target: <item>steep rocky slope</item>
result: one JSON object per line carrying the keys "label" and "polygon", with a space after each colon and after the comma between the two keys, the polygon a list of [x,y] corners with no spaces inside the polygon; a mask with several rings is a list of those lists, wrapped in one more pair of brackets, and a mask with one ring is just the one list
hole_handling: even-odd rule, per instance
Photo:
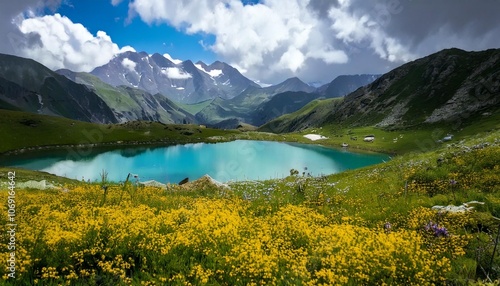
{"label": "steep rocky slope", "polygon": [[[281,130],[291,131],[298,130],[311,126],[321,126],[327,124],[336,124],[348,126],[368,126],[373,125],[384,128],[403,128],[428,123],[445,122],[463,123],[478,116],[486,116],[499,110],[500,102],[500,48],[477,52],[468,52],[457,49],[447,49],[406,64],[387,73],[372,83],[351,93],[344,98],[343,102],[331,110],[322,118],[311,121],[307,115],[301,112],[301,118],[292,118],[280,119]],[[316,113],[316,109],[310,109],[308,113]]]}

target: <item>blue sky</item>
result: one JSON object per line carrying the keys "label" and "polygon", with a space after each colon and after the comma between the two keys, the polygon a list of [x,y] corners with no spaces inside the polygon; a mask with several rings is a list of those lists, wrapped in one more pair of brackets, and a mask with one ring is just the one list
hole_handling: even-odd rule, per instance
{"label": "blue sky", "polygon": [[[167,53],[175,58],[184,59],[189,59],[195,61],[201,60],[205,62],[210,63],[217,60],[217,56],[211,51],[200,45],[200,41],[210,44],[213,43],[213,36],[200,34],[188,35],[173,27],[166,24],[147,24],[137,17],[128,20],[128,2],[119,3],[117,6],[113,6],[110,1],[72,1],[71,4],[62,4],[55,12],[68,17],[75,23],[82,23],[92,34],[96,34],[100,30],[105,31],[119,47],[130,45],[139,52],[144,51],[150,54],[154,53],[158,53],[162,54]],[[45,11],[50,14],[53,11]]]}
{"label": "blue sky", "polygon": [[216,60],[225,61],[240,70],[245,76],[263,83],[277,83],[295,75],[306,82],[328,82],[341,74],[381,74],[412,60],[452,47],[468,50],[481,50],[500,47],[500,18],[497,14],[500,9],[500,0],[471,1],[465,0],[418,1],[404,0],[264,0],[258,1],[234,0],[17,0],[0,2],[0,52],[34,59],[52,69],[66,68],[76,71],[91,71],[96,67],[105,64],[117,54],[130,50],[167,54],[177,59],[194,61],[201,60],[208,64]]}

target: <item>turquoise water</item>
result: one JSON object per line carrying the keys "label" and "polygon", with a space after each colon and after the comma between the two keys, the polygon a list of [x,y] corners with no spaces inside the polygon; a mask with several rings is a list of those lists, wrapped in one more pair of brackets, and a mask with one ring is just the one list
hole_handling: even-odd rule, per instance
{"label": "turquoise water", "polygon": [[141,181],[154,180],[164,183],[177,183],[186,177],[190,180],[194,180],[206,174],[219,181],[256,180],[285,177],[289,175],[292,168],[316,176],[336,173],[349,169],[353,169],[382,162],[389,159],[388,155],[379,154],[355,153],[344,150],[338,150],[315,145],[295,144],[275,142],[238,140],[232,142],[212,144],[201,143],[152,148],[140,148],[93,152],[84,156],[79,152],[68,150],[51,153],[45,152],[34,157],[22,157],[18,156],[4,160],[3,165],[14,166],[34,170],[39,170],[74,179],[95,181],[100,179],[99,175],[104,169],[108,174],[108,179],[115,182],[124,181],[129,173],[137,174]]}

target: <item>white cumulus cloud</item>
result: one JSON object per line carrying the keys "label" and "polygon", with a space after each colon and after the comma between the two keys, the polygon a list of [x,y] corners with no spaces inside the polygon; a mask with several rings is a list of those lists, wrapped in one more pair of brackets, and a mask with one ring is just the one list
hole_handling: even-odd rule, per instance
{"label": "white cumulus cloud", "polygon": [[176,67],[170,67],[168,68],[162,69],[162,71],[161,72],[166,76],[171,79],[187,79],[192,77],[191,74],[188,73]]}
{"label": "white cumulus cloud", "polygon": [[293,72],[295,72],[301,67],[304,62],[305,58],[305,56],[301,51],[296,48],[292,46],[282,55],[279,62],[279,66],[281,67],[285,67],[289,69]]}
{"label": "white cumulus cloud", "polygon": [[135,71],[135,68],[137,64],[133,61],[128,58],[124,58],[121,63],[123,67],[127,68],[128,70],[132,72]]}
{"label": "white cumulus cloud", "polygon": [[328,30],[328,26],[323,23],[312,10],[308,8],[309,0],[265,0],[255,5],[244,5],[240,0],[223,0],[219,1],[207,0],[175,1],[159,0],[132,0],[129,5],[131,14],[136,14],[144,21],[150,24],[157,23],[166,23],[184,31],[189,34],[201,33],[215,35],[215,43],[201,43],[232,65],[237,67],[251,77],[260,78],[278,73],[299,72],[309,59],[320,60],[330,64],[347,62],[348,58],[346,54],[332,44]]}
{"label": "white cumulus cloud", "polygon": [[331,29],[335,32],[336,38],[349,45],[358,45],[366,43],[376,54],[382,58],[391,62],[400,61],[407,61],[417,57],[410,52],[408,48],[402,45],[396,38],[392,37],[384,31],[384,21],[382,21],[381,14],[364,12],[356,12],[352,10],[352,4],[350,0],[339,1],[339,6],[332,6],[328,12],[329,17],[331,21]]}
{"label": "white cumulus cloud", "polygon": [[59,14],[23,19],[18,22],[18,27],[21,32],[26,35],[36,36],[38,39],[37,43],[29,46],[22,47],[18,54],[38,61],[52,69],[66,68],[75,71],[83,71],[88,72],[99,66],[106,64],[117,54],[127,51],[134,51],[133,47],[127,46],[120,49],[104,31],[98,31],[94,37],[83,25],[73,22],[68,18]]}

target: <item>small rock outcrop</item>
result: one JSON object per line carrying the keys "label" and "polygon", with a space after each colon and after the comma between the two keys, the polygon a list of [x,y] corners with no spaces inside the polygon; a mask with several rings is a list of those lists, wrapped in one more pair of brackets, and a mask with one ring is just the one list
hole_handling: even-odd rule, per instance
{"label": "small rock outcrop", "polygon": [[226,184],[220,182],[212,178],[207,174],[194,181],[189,182],[181,186],[185,189],[196,191],[199,190],[205,190],[211,188],[226,189],[230,189],[230,187]]}

